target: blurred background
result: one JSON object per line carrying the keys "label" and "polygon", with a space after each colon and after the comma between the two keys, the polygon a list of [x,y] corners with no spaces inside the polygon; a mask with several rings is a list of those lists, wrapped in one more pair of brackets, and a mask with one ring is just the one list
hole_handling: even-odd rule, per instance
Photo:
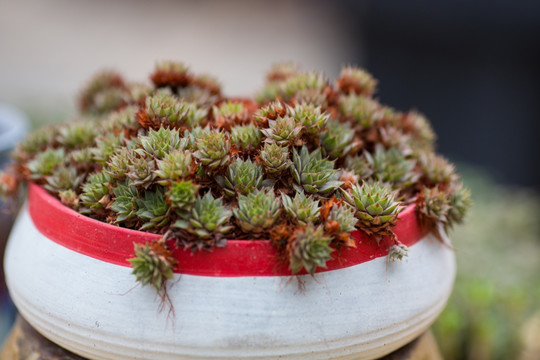
{"label": "blurred background", "polygon": [[[75,96],[92,74],[103,68],[118,69],[127,79],[144,81],[157,60],[182,60],[197,72],[208,72],[218,77],[228,95],[249,95],[262,86],[264,72],[276,61],[293,61],[308,70],[322,70],[331,78],[337,76],[342,65],[355,64],[365,67],[379,80],[378,98],[384,103],[401,110],[418,109],[430,119],[438,135],[438,151],[457,164],[466,184],[472,189],[475,205],[467,224],[453,233],[459,268],[455,291],[447,308],[433,328],[446,359],[540,359],[540,140],[540,2],[531,0],[454,1],[450,2],[381,0],[363,1],[342,0],[326,1],[107,1],[77,2],[65,0],[0,1],[0,103],[16,106],[26,114],[32,127],[63,120],[75,114]],[[0,315],[0,342],[8,328],[11,315]],[[4,221],[1,232],[7,233],[10,221]]]}

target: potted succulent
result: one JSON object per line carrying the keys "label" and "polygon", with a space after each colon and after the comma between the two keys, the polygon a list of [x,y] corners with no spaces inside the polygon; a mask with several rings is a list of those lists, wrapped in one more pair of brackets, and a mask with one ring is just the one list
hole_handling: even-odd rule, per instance
{"label": "potted succulent", "polygon": [[33,133],[16,149],[11,171],[2,174],[2,193],[13,196],[21,184],[29,183],[28,203],[11,236],[6,257],[6,271],[9,290],[20,312],[38,331],[69,350],[93,359],[189,359],[232,358],[343,359],[376,358],[395,350],[423,332],[442,310],[452,288],[455,264],[445,231],[462,220],[470,203],[468,191],[462,187],[451,163],[434,153],[434,135],[426,119],[416,112],[402,113],[382,105],[372,97],[377,82],[362,69],[347,66],[333,84],[320,73],[304,72],[290,64],[278,64],[268,73],[266,86],[252,99],[225,97],[213,77],[194,74],[181,62],[159,62],[151,76],[152,85],[128,83],[116,72],[102,72],[91,80],[80,96],[81,118]]}

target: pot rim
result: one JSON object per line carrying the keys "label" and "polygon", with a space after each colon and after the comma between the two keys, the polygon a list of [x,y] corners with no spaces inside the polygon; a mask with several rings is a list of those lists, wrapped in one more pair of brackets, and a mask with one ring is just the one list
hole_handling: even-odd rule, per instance
{"label": "pot rim", "polygon": [[[131,267],[127,259],[134,257],[134,243],[140,244],[159,239],[160,235],[121,227],[102,222],[83,215],[66,206],[37,184],[30,182],[28,194],[28,209],[32,220],[37,229],[50,240],[77,253],[120,266]],[[224,248],[214,248],[210,251],[198,251],[194,253],[183,248],[174,249],[174,255],[178,260],[179,264],[174,272],[183,274],[218,277],[269,276],[293,276],[286,262],[282,260],[270,240],[234,240],[228,240]],[[376,241],[359,230],[351,232],[357,247],[343,248],[332,253],[333,257],[324,268],[318,267],[316,273],[341,269],[367,262],[388,255],[387,247],[394,241],[388,237],[383,238],[378,246]],[[400,242],[410,247],[427,235],[427,230],[420,226],[413,203],[400,213],[394,231]],[[306,272],[301,272],[296,275],[306,274]]]}

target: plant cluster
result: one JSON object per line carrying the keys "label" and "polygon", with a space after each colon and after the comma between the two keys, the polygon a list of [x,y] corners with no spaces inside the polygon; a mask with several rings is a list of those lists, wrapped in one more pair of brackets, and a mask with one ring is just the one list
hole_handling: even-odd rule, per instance
{"label": "plant cluster", "polygon": [[183,246],[193,251],[226,245],[226,239],[269,239],[288,260],[293,274],[304,270],[311,274],[325,265],[337,248],[356,245],[349,233],[357,228],[378,241],[387,235],[395,240],[389,252],[396,258],[404,257],[408,250],[394,237],[393,229],[403,208],[414,203],[422,223],[439,233],[462,221],[470,202],[468,191],[462,187],[452,165],[434,152],[434,134],[426,118],[415,112],[402,113],[379,103],[373,96],[377,82],[368,72],[354,67],[345,67],[336,81],[331,82],[323,74],[303,71],[291,64],[275,65],[267,75],[266,84],[253,99],[229,98],[222,95],[218,82],[210,76],[193,74],[183,63],[161,61],[150,76],[152,85],[127,82],[116,72],[102,72],[91,80],[80,95],[80,117],[68,123],[39,130],[28,137],[16,150],[12,170],[0,177],[0,192],[13,195],[21,182],[31,181],[41,185],[66,205],[87,216],[115,225],[162,234],[161,243],[136,248],[136,258],[131,261],[138,279],[144,284],[150,283],[159,290],[177,264],[171,254],[174,247]]}

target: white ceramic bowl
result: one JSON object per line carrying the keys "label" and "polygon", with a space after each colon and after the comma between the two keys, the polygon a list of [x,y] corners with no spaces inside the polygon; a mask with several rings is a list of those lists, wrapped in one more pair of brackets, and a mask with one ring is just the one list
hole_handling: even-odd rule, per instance
{"label": "white ceramic bowl", "polygon": [[[228,251],[237,246],[234,242],[202,259],[214,272],[211,276],[197,274],[188,267],[184,273],[175,275],[176,281],[168,290],[175,312],[158,311],[160,301],[152,287],[139,287],[128,266],[82,254],[93,246],[95,232],[103,241],[116,242],[115,236],[103,239],[102,227],[112,227],[81,216],[61,205],[41,189],[31,185],[28,204],[19,217],[9,241],[5,262],[7,282],[12,298],[23,317],[47,338],[77,354],[92,359],[372,359],[385,355],[409,342],[427,329],[443,309],[451,291],[455,274],[454,252],[430,235],[414,240],[409,257],[399,262],[387,262],[380,252],[362,255],[374,259],[350,266],[342,255],[328,271],[318,273],[313,277],[306,275],[291,277],[276,267],[273,274],[261,270],[259,277],[248,270],[250,263],[272,260],[252,257],[249,263],[232,264],[220,263],[219,250]],[[83,245],[70,249],[50,239],[56,236],[43,228],[43,219],[37,219],[42,213],[68,225],[61,231],[66,236],[81,239]],[[418,233],[418,225],[413,211],[409,211],[410,220],[402,219],[404,230],[409,227]],[[72,227],[71,219],[83,218],[92,225],[81,231]],[[184,260],[197,262],[198,254],[183,253]],[[230,269],[220,273],[214,270],[220,266]],[[62,216],[55,212],[59,208],[64,211]],[[56,206],[52,211],[47,204]]]}

